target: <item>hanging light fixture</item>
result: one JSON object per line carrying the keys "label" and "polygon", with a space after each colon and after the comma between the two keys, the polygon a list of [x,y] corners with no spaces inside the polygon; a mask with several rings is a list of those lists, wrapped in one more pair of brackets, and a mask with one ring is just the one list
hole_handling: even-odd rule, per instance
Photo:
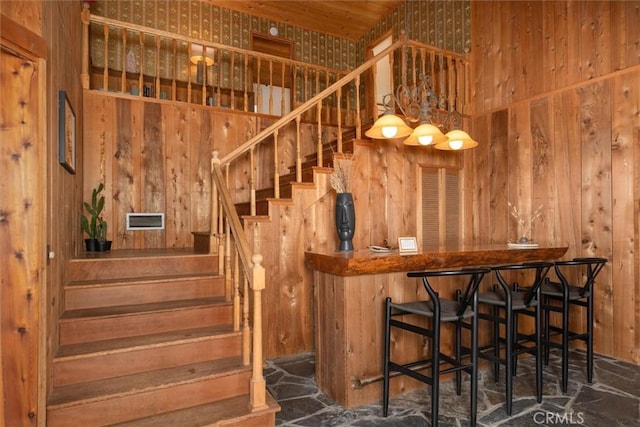
{"label": "hanging light fixture", "polygon": [[[478,145],[467,133],[459,129],[462,119],[461,115],[449,106],[445,96],[436,94],[432,86],[431,77],[424,74],[420,76],[420,81],[411,86],[407,85],[406,78],[405,61],[403,61],[402,78],[402,83],[396,88],[396,92],[385,95],[382,101],[385,111],[365,134],[372,139],[388,139],[408,137],[403,142],[407,145],[424,146],[433,145],[436,149],[447,150],[462,150],[474,147]],[[413,18],[412,3],[408,1],[405,5],[405,20],[406,30],[403,34],[405,45],[402,53],[408,55],[408,39],[409,21]],[[406,119],[411,122],[419,122],[418,126],[413,129],[405,123]],[[400,110],[405,119],[395,116],[396,109]],[[450,131],[444,134],[445,129]],[[440,21],[436,18],[436,24]]]}
{"label": "hanging light fixture", "polygon": [[[431,86],[430,77],[422,75],[420,82],[414,86],[410,86],[404,83],[398,86],[395,94],[387,94],[383,99],[385,113],[377,119],[373,126],[364,134],[370,138],[375,139],[390,139],[408,137],[402,142],[407,145],[424,146],[433,145],[436,149],[447,150],[462,150],[475,147],[479,144],[465,132],[458,128],[461,122],[461,116],[456,110],[446,110],[446,99],[442,96],[438,97]],[[394,114],[396,107],[408,121],[421,123],[414,129],[407,125],[403,119]],[[442,129],[454,129],[444,134]]]}

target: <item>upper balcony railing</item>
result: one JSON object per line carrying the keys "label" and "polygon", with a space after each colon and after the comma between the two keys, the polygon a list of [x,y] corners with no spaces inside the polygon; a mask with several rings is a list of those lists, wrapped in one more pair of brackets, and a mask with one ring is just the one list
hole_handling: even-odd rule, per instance
{"label": "upper balcony railing", "polygon": [[[267,54],[234,47],[94,15],[87,12],[83,16],[85,45],[83,61],[82,80],[84,88],[190,103],[279,116],[286,114],[341,78],[348,72]],[[343,97],[341,109],[346,120],[353,111],[355,93]],[[325,100],[325,115],[335,114],[337,110],[337,97],[333,96]],[[204,63],[193,63],[190,58],[196,54],[208,58]]]}

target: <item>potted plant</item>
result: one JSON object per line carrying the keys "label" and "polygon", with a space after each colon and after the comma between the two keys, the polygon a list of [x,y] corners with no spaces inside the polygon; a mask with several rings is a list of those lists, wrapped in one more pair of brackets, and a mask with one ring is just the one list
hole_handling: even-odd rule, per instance
{"label": "potted plant", "polygon": [[104,184],[100,183],[98,187],[92,190],[91,203],[84,202],[84,207],[90,215],[90,219],[84,214],[81,219],[81,229],[87,234],[89,238],[85,239],[85,247],[87,251],[106,251],[111,249],[111,241],[107,241],[107,222],[102,218],[101,214],[104,208],[105,197],[101,194],[104,188]]}

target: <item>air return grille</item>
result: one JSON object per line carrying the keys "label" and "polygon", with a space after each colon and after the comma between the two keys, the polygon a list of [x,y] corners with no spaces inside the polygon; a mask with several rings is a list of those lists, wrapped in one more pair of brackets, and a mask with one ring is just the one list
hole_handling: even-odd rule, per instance
{"label": "air return grille", "polygon": [[165,228],[164,219],[164,213],[127,213],[126,220],[126,230],[161,230]]}

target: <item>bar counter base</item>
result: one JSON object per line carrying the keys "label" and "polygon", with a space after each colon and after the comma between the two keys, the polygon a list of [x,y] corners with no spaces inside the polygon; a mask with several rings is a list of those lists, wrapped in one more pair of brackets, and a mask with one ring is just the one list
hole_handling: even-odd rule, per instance
{"label": "bar counter base", "polygon": [[[379,378],[382,372],[383,350],[384,301],[387,296],[398,302],[427,299],[421,282],[406,277],[406,272],[422,270],[471,266],[489,266],[501,264],[532,261],[547,261],[559,259],[567,252],[567,247],[543,247],[531,249],[512,249],[504,245],[469,248],[440,248],[425,250],[413,255],[399,255],[397,251],[386,254],[373,253],[368,250],[347,253],[337,252],[332,253],[306,252],[307,264],[314,269],[316,344],[316,380],[320,388],[341,406],[351,408],[382,401],[382,381],[376,381],[360,386],[361,380]],[[423,345],[418,335],[398,333],[392,340],[392,346],[403,351],[398,359],[416,360],[421,356]],[[425,385],[404,375],[392,379],[390,386],[390,396],[422,387]],[[455,291],[453,287],[439,290],[444,297],[451,297]]]}

